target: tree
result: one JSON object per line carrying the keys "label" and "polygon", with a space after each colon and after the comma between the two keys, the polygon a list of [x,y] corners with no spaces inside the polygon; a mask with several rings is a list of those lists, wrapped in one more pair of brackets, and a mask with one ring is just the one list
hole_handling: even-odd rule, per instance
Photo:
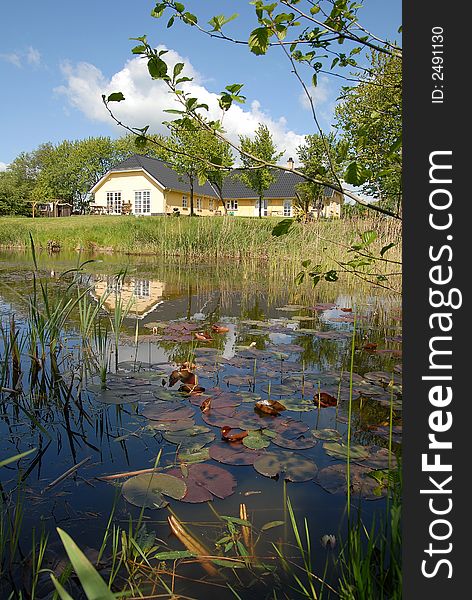
{"label": "tree", "polygon": [[257,194],[259,218],[262,218],[262,207],[264,199],[264,194],[275,179],[275,172],[270,168],[256,159],[261,159],[268,163],[275,163],[284,154],[278,152],[273,140],[271,133],[266,125],[260,123],[255,133],[255,139],[245,136],[240,136],[241,157],[243,164],[243,169],[240,174],[241,180],[251,189]]}
{"label": "tree", "polygon": [[[303,173],[313,178],[323,180],[327,183],[337,184],[342,175],[343,166],[345,161],[347,147],[345,143],[337,141],[334,132],[326,135],[314,134],[306,136],[305,143],[297,147],[297,155],[302,165],[301,169]],[[297,185],[297,199],[296,204],[302,214],[306,217],[312,208],[318,212],[318,217],[323,207],[325,185],[306,181]]]}
{"label": "tree", "polygon": [[36,152],[21,152],[10,164],[4,172],[0,173],[0,214],[7,215],[22,215],[27,216],[31,215],[32,207],[33,191],[36,179],[40,166]]}
{"label": "tree", "polygon": [[399,213],[401,208],[402,186],[401,182],[402,164],[401,146],[402,134],[402,83],[401,62],[397,57],[371,52],[371,67],[367,74],[361,75],[361,83],[355,87],[345,88],[340,103],[336,109],[337,126],[343,131],[343,138],[348,146],[352,159],[349,168],[353,176],[352,183],[362,186],[364,192],[377,198],[380,205],[393,212]]}
{"label": "tree", "polygon": [[[310,89],[312,85],[316,86],[318,73],[328,73],[345,79],[350,82],[359,82],[349,72],[346,76],[345,69],[358,69],[363,76],[370,74],[370,67],[359,60],[362,52],[369,49],[383,55],[401,60],[402,50],[396,43],[369,32],[359,19],[362,2],[343,0],[280,0],[267,4],[262,0],[255,0],[249,3],[254,6],[256,27],[244,38],[227,35],[225,26],[239,15],[216,15],[208,21],[209,27],[201,23],[198,16],[188,10],[183,3],[172,0],[164,0],[156,4],[151,16],[158,18],[171,14],[166,27],[171,27],[179,21],[215,39],[248,47],[252,53],[262,57],[275,46],[286,56],[290,71],[296,77],[308,99],[317,131],[322,135]],[[138,43],[131,52],[146,58],[149,72],[152,78],[164,81],[180,105],[180,109],[166,111],[178,115],[173,122],[174,127],[199,127],[211,132],[220,139],[226,139],[230,145],[248,159],[257,158],[225,138],[221,119],[213,120],[204,114],[209,108],[180,86],[191,79],[182,75],[183,63],[177,63],[171,73],[164,57],[166,50],[157,50],[148,43],[146,35],[135,39]],[[335,184],[311,177],[299,172],[308,181],[333,187],[359,204],[383,214],[399,216],[378,204],[370,204],[350,189],[346,189],[339,181]],[[240,93],[243,84],[229,84],[220,95],[219,102],[223,114],[230,109],[233,102],[245,102]],[[361,180],[363,164],[351,163],[342,178],[349,184]],[[125,99],[121,92],[115,92],[103,98],[112,118],[119,124],[124,125],[113,115],[108,103]],[[134,128],[127,126],[128,130],[141,137],[146,137],[148,127]],[[283,166],[261,160],[261,166],[283,169]],[[305,81],[303,74],[308,71],[311,75],[310,82]]]}
{"label": "tree", "polygon": [[207,160],[200,163],[200,169],[199,176],[202,183],[207,180],[216,192],[225,214],[227,213],[226,203],[224,197],[224,184],[229,170],[233,167],[234,161],[232,150],[228,143],[217,138],[207,131],[203,131],[202,139],[206,145],[202,150]]}

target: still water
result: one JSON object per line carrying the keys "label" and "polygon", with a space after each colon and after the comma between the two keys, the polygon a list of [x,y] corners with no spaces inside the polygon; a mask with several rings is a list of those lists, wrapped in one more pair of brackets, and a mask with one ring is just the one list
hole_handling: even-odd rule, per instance
{"label": "still water", "polygon": [[[288,498],[301,527],[306,516],[313,547],[314,572],[322,577],[326,564],[331,565],[333,549],[320,543],[325,534],[340,540],[345,532],[346,488],[345,478],[349,404],[351,408],[352,505],[368,525],[385,504],[385,488],[367,473],[395,467],[396,458],[388,453],[389,419],[393,415],[392,448],[397,456],[401,451],[401,303],[399,297],[354,281],[327,282],[314,289],[294,284],[297,266],[260,262],[168,263],[158,257],[39,255],[36,274],[29,253],[0,253],[0,295],[2,386],[0,397],[0,460],[36,448],[29,456],[0,470],[3,502],[11,505],[21,496],[23,520],[19,544],[25,563],[13,565],[3,577],[0,597],[7,597],[11,590],[27,589],[32,530],[49,532],[47,563],[52,569],[65,556],[55,528],[63,528],[93,558],[101,548],[110,515],[114,509],[112,522],[126,529],[128,521],[141,519],[159,552],[185,549],[169,528],[167,515],[174,514],[212,554],[241,557],[241,548],[216,543],[228,534],[226,517],[240,517],[240,505],[244,503],[253,531],[250,550],[263,565],[254,576],[236,575],[228,568],[225,581],[209,576],[197,560],[180,566],[172,580],[173,592],[189,598],[233,598],[228,581],[244,599],[272,597],[272,588],[281,590],[278,597],[297,598],[297,591],[287,592],[274,544],[295,562],[299,562],[287,508]],[[32,380],[28,322],[34,290],[41,280],[53,297],[67,292],[68,271],[89,258],[76,280],[86,306],[98,309],[94,327],[107,332],[105,341],[95,333],[92,346],[85,352],[81,335],[84,317],[74,305],[62,333],[57,369],[62,376],[62,392],[40,378],[53,366],[46,360]],[[132,476],[106,480],[102,477],[154,468],[159,457],[158,470],[188,482],[184,494],[161,493],[143,503],[130,481]],[[221,428],[232,427],[228,435],[248,432],[251,437],[234,443],[222,440]],[[12,317],[18,341],[20,367],[11,361]],[[193,465],[211,466],[190,489]],[[108,576],[110,550],[109,543],[102,555],[103,575]],[[189,372],[196,375],[186,393],[177,391]],[[43,579],[37,597],[52,597],[49,582]],[[68,477],[55,481],[80,462],[84,463]],[[143,582],[142,595],[158,592]],[[172,372],[180,370],[181,381],[168,380]],[[10,391],[16,367],[15,394]],[[113,342],[119,328],[118,348]]]}

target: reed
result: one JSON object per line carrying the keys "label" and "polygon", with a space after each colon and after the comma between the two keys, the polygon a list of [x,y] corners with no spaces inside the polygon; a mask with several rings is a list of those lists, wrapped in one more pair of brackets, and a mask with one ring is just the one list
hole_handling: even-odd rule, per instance
{"label": "reed", "polygon": [[[50,240],[58,243],[62,249],[75,250],[79,248],[88,251],[104,250],[134,254],[157,254],[165,256],[182,256],[193,259],[216,257],[276,257],[280,259],[301,259],[331,255],[334,259],[345,258],[347,245],[356,238],[358,234],[370,230],[378,232],[377,249],[391,242],[399,242],[401,238],[401,224],[393,220],[372,218],[319,221],[305,224],[296,222],[288,235],[277,238],[271,235],[272,229],[279,219],[270,217],[265,219],[229,217],[151,217],[75,216],[66,218],[51,218],[29,219],[0,217],[0,248],[28,247],[30,233],[40,248],[46,249]],[[388,258],[399,260],[402,248],[398,245],[389,251]]]}

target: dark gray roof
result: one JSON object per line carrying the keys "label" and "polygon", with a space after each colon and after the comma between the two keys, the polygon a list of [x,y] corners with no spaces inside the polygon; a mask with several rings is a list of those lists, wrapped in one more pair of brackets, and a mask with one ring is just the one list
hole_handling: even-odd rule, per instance
{"label": "dark gray roof", "polygon": [[[158,159],[136,154],[124,160],[111,169],[112,172],[136,169],[143,169],[166,188],[189,193],[189,184],[186,178],[175,172],[170,163]],[[296,190],[295,186],[303,181],[302,177],[294,173],[284,171],[274,170],[275,180],[264,194],[265,198],[294,198]],[[242,182],[238,175],[239,171],[235,169],[224,181],[223,190],[223,197],[228,199],[235,198],[256,198],[256,194]],[[208,195],[217,198],[217,193],[207,181],[202,187],[195,179],[194,189],[195,193]]]}

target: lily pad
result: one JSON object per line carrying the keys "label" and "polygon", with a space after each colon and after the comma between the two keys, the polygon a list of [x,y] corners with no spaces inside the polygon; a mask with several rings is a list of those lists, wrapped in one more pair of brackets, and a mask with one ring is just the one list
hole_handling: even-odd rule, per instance
{"label": "lily pad", "polygon": [[247,436],[241,441],[245,446],[254,450],[257,450],[265,448],[269,446],[271,441],[276,435],[275,433],[269,430],[256,430],[252,431],[249,431]]}
{"label": "lily pad", "polygon": [[[348,454],[348,446],[337,442],[325,442],[323,447],[328,455],[342,460],[347,460]],[[350,460],[363,460],[369,457],[369,449],[366,447],[361,445],[351,444],[350,449]]]}
{"label": "lily pad", "polygon": [[182,450],[189,448],[202,448],[207,444],[211,442],[215,439],[215,434],[207,427],[200,425],[196,425],[187,429],[175,431],[165,431],[162,435],[165,440],[173,444],[180,445]]}
{"label": "lily pad", "polygon": [[307,412],[315,409],[316,407],[313,400],[306,399],[286,398],[281,398],[280,401],[286,408],[288,410],[296,412]]}
{"label": "lily pad", "polygon": [[302,433],[295,435],[290,432],[285,432],[285,434],[278,434],[272,440],[274,444],[280,447],[292,450],[301,450],[308,449],[313,447],[317,444],[317,440],[309,433]]}
{"label": "lily pad", "polygon": [[215,460],[222,463],[236,466],[249,465],[253,465],[254,461],[262,454],[259,451],[248,448],[241,443],[225,442],[214,442],[211,446],[209,450],[210,457]]}
{"label": "lily pad", "polygon": [[318,469],[316,465],[313,461],[293,452],[266,452],[254,461],[254,468],[261,474],[268,477],[274,477],[283,472],[285,479],[294,482],[302,482],[311,480],[316,474]]}
{"label": "lily pad", "polygon": [[389,466],[389,457],[390,459],[390,465],[391,469],[395,469],[397,466],[397,460],[395,454],[391,452],[386,448],[376,447],[374,446],[369,453],[368,458],[362,461],[362,465],[370,467],[374,469],[387,469]]}
{"label": "lily pad", "polygon": [[214,465],[201,463],[192,465],[184,469],[173,469],[168,472],[169,475],[181,479],[185,482],[187,489],[185,496],[181,500],[185,502],[196,503],[211,501],[215,498],[223,499],[233,494],[237,484],[236,480],[232,474],[221,467]]}
{"label": "lily pad", "polygon": [[[367,475],[373,470],[359,465],[350,464],[350,492],[352,496],[356,496],[368,500],[376,500],[386,496],[386,489],[377,481]],[[328,492],[337,495],[347,495],[347,465],[341,464],[335,465],[331,465],[319,471],[315,479],[316,483]]]}
{"label": "lily pad", "polygon": [[341,439],[342,437],[338,430],[327,428],[325,429],[318,429],[312,430],[312,434],[316,439],[330,441],[337,441]]}
{"label": "lily pad", "polygon": [[204,448],[187,447],[179,450],[176,457],[177,461],[181,463],[190,464],[198,463],[207,461],[210,459],[209,448],[204,447]]}
{"label": "lily pad", "polygon": [[143,408],[142,413],[146,418],[160,422],[171,421],[178,421],[182,419],[186,419],[192,417],[195,413],[195,408],[188,406],[183,406],[179,403],[175,403],[174,405],[165,405],[161,403],[150,403]]}
{"label": "lily pad", "polygon": [[168,474],[160,473],[154,473],[152,474],[144,474],[138,475],[127,480],[122,487],[122,494],[127,501],[135,506],[147,508],[160,508],[166,506],[169,502],[163,497],[166,496],[179,500],[183,498],[187,491],[187,486],[183,480]]}

